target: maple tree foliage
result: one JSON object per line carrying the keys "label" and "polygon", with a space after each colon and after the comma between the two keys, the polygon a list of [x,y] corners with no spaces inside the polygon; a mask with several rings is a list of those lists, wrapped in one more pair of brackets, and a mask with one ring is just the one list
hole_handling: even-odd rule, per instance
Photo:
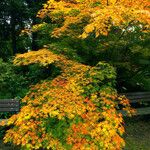
{"label": "maple tree foliage", "polygon": [[38,17],[43,18],[48,17],[46,16],[50,17],[53,22],[58,23],[63,25],[59,28],[55,28],[53,32],[53,36],[59,37],[64,31],[66,35],[68,32],[69,34],[72,29],[75,29],[74,25],[78,25],[77,28],[82,28],[82,30],[77,30],[76,28],[76,32],[73,32],[74,36],[79,36],[83,38],[85,38],[91,33],[95,33],[96,38],[97,37],[101,35],[108,35],[109,32],[113,26],[119,27],[121,30],[125,29],[129,26],[133,26],[138,23],[142,24],[144,30],[148,30],[150,23],[150,4],[149,0],[48,0],[46,4],[44,4],[44,8],[38,13]]}
{"label": "maple tree foliage", "polygon": [[[7,125],[13,125],[13,127],[7,131],[3,142],[11,142],[26,149],[36,149],[43,148],[47,149],[68,150],[120,150],[125,146],[125,142],[122,137],[122,136],[125,131],[123,125],[123,116],[117,109],[120,104],[123,108],[130,115],[135,112],[131,108],[128,99],[124,96],[118,95],[114,87],[116,76],[115,69],[108,64],[100,62],[94,67],[82,64],[66,58],[65,56],[56,54],[45,48],[35,51],[31,51],[24,54],[19,54],[15,57],[14,62],[15,65],[28,65],[36,63],[46,67],[51,63],[62,70],[59,75],[53,79],[47,79],[33,86],[30,91],[22,100],[24,104],[19,113],[9,118]],[[108,35],[108,34],[112,27],[116,26],[122,30],[130,26],[131,27],[138,23],[142,25],[143,29],[148,29],[150,24],[150,15],[149,8],[150,4],[148,0],[68,0],[48,0],[43,9],[37,15],[41,18],[50,17],[54,23],[58,23],[60,27],[54,29],[53,36],[58,37],[63,33],[70,34],[77,37],[85,38],[92,33],[97,37],[101,35]],[[32,29],[32,31],[37,31],[46,24],[45,23],[36,25]]]}
{"label": "maple tree foliage", "polygon": [[24,149],[37,149],[41,148],[63,150],[97,150],[101,149],[118,150],[124,147],[125,143],[122,137],[124,131],[122,114],[117,111],[118,106],[120,103],[130,116],[135,111],[130,108],[129,101],[123,96],[119,96],[113,86],[116,76],[115,69],[108,64],[100,62],[94,67],[89,66],[70,60],[63,56],[55,54],[44,48],[40,50],[17,55],[14,60],[14,64],[19,65],[28,65],[34,63],[38,63],[41,65],[46,66],[50,64],[54,64],[61,69],[61,74],[51,80],[45,80],[32,87],[30,91],[21,101],[25,104],[21,109],[19,113],[14,115],[8,120],[7,125],[15,125],[7,131],[3,142],[12,142],[17,145],[21,145]]}

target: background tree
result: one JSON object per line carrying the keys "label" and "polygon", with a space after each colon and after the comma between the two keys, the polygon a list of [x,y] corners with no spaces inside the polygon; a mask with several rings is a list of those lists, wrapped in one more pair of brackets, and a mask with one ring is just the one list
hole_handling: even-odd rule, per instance
{"label": "background tree", "polygon": [[[11,0],[7,0],[9,1],[2,0],[1,3],[1,12],[0,10],[1,16],[1,24],[0,22],[1,28],[1,33],[0,38],[1,36],[1,42],[5,43],[1,45],[1,51],[4,51],[5,54],[5,51],[10,51],[12,52],[8,54],[10,55],[13,55],[20,51],[18,45],[17,47],[17,42],[19,42],[19,34],[21,30],[25,27],[25,20],[27,20],[27,16],[26,12],[27,8],[24,2],[25,1]],[[3,46],[7,45],[7,43],[10,43],[10,47],[9,45],[8,49],[3,49]]]}
{"label": "background tree", "polygon": [[39,20],[40,19],[36,18],[36,14],[39,9],[42,8],[42,3],[40,3],[44,1],[17,0],[2,0],[0,3],[0,8],[1,6],[0,13],[0,29],[1,27],[0,36],[0,40],[1,44],[0,51],[1,57],[6,60],[10,56],[14,55],[17,53],[21,53],[26,52],[29,48],[27,47],[36,47],[35,40],[36,40],[34,35],[30,37],[29,37],[26,35],[22,36],[20,35],[21,31],[22,30],[27,27],[29,27],[29,28]]}
{"label": "background tree", "polygon": [[[45,0],[34,0],[36,1],[29,0],[25,0],[25,1],[27,5],[29,10],[28,15],[29,13],[29,18],[31,22],[31,27],[36,24],[40,23],[40,19],[36,17],[37,13],[39,10],[40,9],[42,8],[42,4],[47,1]],[[33,50],[37,50],[38,48],[38,42],[37,33],[33,32],[32,31],[31,37],[31,41],[32,41],[31,45],[31,49]]]}

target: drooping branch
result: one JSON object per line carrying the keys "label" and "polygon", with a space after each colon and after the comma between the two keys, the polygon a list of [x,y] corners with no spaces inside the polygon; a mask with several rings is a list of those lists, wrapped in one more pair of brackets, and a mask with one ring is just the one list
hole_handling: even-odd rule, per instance
{"label": "drooping branch", "polygon": [[107,6],[109,6],[109,0],[107,0]]}

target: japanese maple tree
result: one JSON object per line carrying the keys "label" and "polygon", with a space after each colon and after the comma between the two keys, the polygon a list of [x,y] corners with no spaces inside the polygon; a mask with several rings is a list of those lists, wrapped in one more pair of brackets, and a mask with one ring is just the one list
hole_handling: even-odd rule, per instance
{"label": "japanese maple tree", "polygon": [[38,13],[38,17],[43,18],[48,17],[46,16],[50,17],[53,22],[57,23],[61,23],[61,27],[57,28],[53,31],[53,35],[57,37],[61,35],[61,33],[65,32],[66,33],[64,34],[69,33],[75,29],[73,25],[77,25],[76,29],[77,28],[81,28],[77,33],[77,30],[72,34],[78,36],[82,38],[86,38],[90,33],[95,33],[96,38],[97,37],[101,35],[108,35],[109,31],[111,31],[111,28],[115,26],[120,28],[121,30],[125,29],[129,26],[133,26],[138,23],[142,25],[144,30],[148,30],[150,23],[150,4],[149,0],[48,0],[46,4],[44,4],[44,8]]}

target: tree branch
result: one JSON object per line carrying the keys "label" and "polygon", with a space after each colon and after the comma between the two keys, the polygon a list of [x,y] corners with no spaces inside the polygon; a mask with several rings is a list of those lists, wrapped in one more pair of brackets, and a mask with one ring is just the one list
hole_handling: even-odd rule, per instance
{"label": "tree branch", "polygon": [[107,6],[109,6],[109,1],[107,0]]}

